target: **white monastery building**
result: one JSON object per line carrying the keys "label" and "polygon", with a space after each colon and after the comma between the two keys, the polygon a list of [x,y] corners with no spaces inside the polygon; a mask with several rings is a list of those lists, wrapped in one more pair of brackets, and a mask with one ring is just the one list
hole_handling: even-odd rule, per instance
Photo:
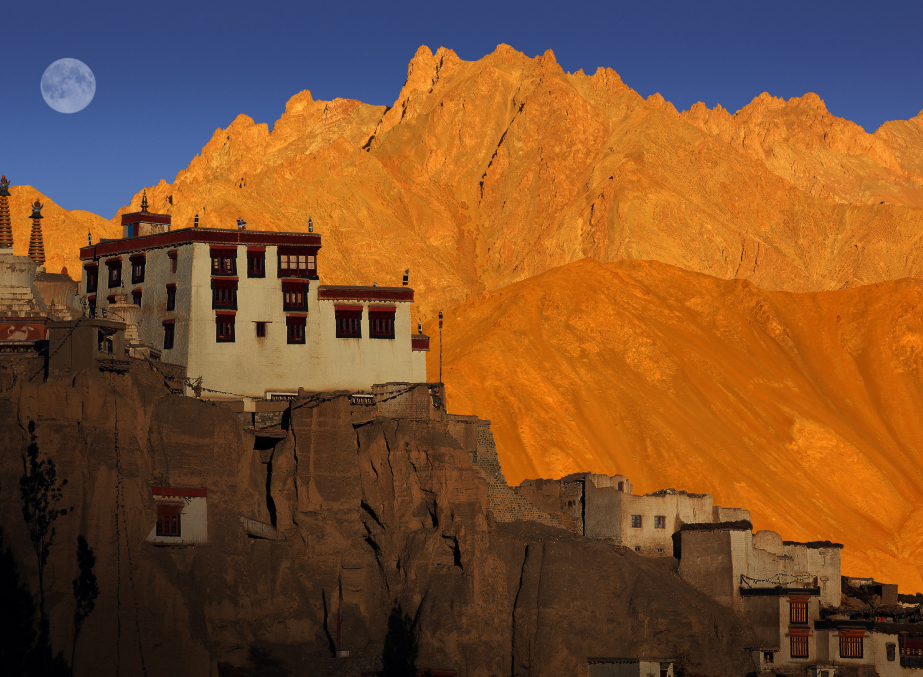
{"label": "white monastery building", "polygon": [[[123,237],[92,244],[79,250],[83,266],[82,290],[91,316],[118,304],[116,296],[129,296],[140,311],[137,323],[139,341],[161,351],[162,361],[185,366],[189,379],[203,378],[202,385],[210,391],[262,399],[285,398],[302,388],[309,391],[364,390],[379,382],[426,382],[426,355],[430,339],[421,333],[412,334],[410,306],[415,298],[405,274],[403,287],[320,286],[317,262],[322,240],[310,221],[308,233],[192,228],[171,230],[171,215],[149,213],[145,195],[140,212],[122,215]],[[105,314],[116,319],[117,307]]]}

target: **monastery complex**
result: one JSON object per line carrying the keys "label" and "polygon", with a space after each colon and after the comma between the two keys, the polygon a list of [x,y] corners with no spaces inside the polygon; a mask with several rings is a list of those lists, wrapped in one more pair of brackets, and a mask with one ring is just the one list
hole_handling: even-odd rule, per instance
{"label": "monastery complex", "polygon": [[[510,488],[501,469],[489,421],[448,413],[442,383],[428,383],[425,359],[430,339],[410,326],[414,293],[405,274],[401,287],[320,285],[321,238],[310,221],[307,233],[191,228],[172,230],[169,215],[148,213],[146,197],[139,212],[122,216],[123,238],[90,243],[79,251],[83,266],[80,287],[66,275],[45,272],[39,204],[33,205],[33,234],[28,258],[13,255],[6,177],[0,183],[0,365],[16,381],[87,370],[120,373],[146,368],[162,375],[177,397],[199,397],[232,409],[271,473],[272,450],[286,437],[287,411],[319,398],[347,398],[354,426],[382,418],[430,422],[464,449],[487,489],[490,522],[538,522],[589,539],[602,539],[634,556],[675,561],[680,578],[718,603],[752,630],[757,642],[748,649],[755,673],[833,677],[840,674],[923,675],[923,621],[919,597],[898,594],[897,586],[841,575],[839,544],[827,542],[796,543],[768,531],[753,532],[748,509],[714,506],[711,496],[670,489],[637,496],[628,477],[580,473],[552,480],[533,479]],[[209,543],[209,486],[173,486],[152,480],[149,547],[195,547]],[[677,656],[586,656],[590,677],[673,676]],[[256,539],[282,540],[274,520],[239,517],[240,529]]]}

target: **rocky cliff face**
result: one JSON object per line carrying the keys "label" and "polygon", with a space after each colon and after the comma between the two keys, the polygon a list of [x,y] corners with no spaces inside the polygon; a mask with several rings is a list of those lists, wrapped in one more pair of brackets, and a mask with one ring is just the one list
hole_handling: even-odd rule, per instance
{"label": "rocky cliff face", "polygon": [[[69,647],[73,603],[70,594],[76,534],[84,534],[95,549],[101,595],[76,647],[76,674],[114,674],[118,660],[123,674],[160,674],[213,675],[247,663],[250,647],[286,661],[288,670],[332,675],[374,666],[383,644],[387,613],[395,599],[414,617],[420,641],[420,665],[457,668],[461,676],[521,673],[531,664],[533,675],[587,674],[587,656],[659,655],[682,658],[690,669],[711,674],[741,674],[748,669],[747,634],[721,609],[683,583],[671,566],[549,527],[519,523],[497,525],[487,512],[486,483],[460,444],[439,421],[376,419],[353,425],[347,398],[298,401],[286,417],[288,434],[271,452],[267,466],[229,408],[168,394],[157,376],[145,368],[123,375],[82,374],[40,385],[19,382],[0,399],[0,429],[5,453],[0,461],[0,510],[6,535],[33,590],[38,584],[15,489],[27,437],[23,426],[34,419],[41,453],[55,459],[60,477],[69,479],[63,500],[75,510],[59,520],[46,583],[55,647]],[[208,488],[208,544],[162,548],[144,541],[156,522],[151,486]],[[352,658],[341,662],[331,658],[339,579],[344,586],[343,638]],[[248,537],[239,517],[268,522],[274,513],[279,540]]]}

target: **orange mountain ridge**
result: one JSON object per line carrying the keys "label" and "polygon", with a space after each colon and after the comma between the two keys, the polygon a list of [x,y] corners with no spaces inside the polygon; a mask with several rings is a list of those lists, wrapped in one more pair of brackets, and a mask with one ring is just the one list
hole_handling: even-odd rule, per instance
{"label": "orange mountain ridge", "polygon": [[[629,261],[606,264],[584,259],[465,303],[447,314],[444,332],[444,377],[451,408],[491,420],[507,481],[515,484],[526,478],[557,478],[579,470],[629,476],[637,494],[672,487],[713,494],[716,504],[750,509],[756,529],[773,529],[789,540],[843,542],[843,572],[898,583],[905,592],[923,591],[923,330],[923,281],[907,279],[836,292],[798,293],[764,291],[744,280],[725,281],[655,262]],[[438,374],[438,350],[429,353],[428,374]]]}
{"label": "orange mountain ridge", "polygon": [[[893,499],[878,481],[895,482],[893,469],[915,456],[917,425],[902,399],[876,391],[819,395],[857,368],[864,382],[883,383],[893,371],[910,390],[918,359],[913,334],[893,348],[905,362],[881,362],[873,376],[862,371],[871,343],[841,345],[838,333],[819,343],[837,354],[826,362],[792,362],[816,351],[808,325],[822,300],[852,322],[849,336],[879,337],[888,304],[901,303],[916,282],[880,283],[920,275],[923,213],[923,113],[908,121],[888,122],[873,134],[829,112],[814,93],[786,101],[763,94],[735,115],[699,104],[681,114],[659,94],[643,99],[610,69],[565,74],[550,51],[532,59],[503,44],[479,61],[465,62],[449,49],[418,49],[396,103],[387,109],[349,100],[315,101],[307,90],[291,98],[272,131],[244,115],[220,130],[174,181],[147,188],[152,211],[171,213],[175,227],[189,227],[198,213],[203,226],[233,228],[238,216],[260,230],[305,230],[309,214],[324,237],[320,273],[328,283],[396,284],[408,267],[422,319],[470,300],[458,317],[479,327],[484,345],[476,352],[474,334],[446,335],[448,381],[454,408],[493,418],[502,461],[511,479],[583,469],[627,473],[642,491],[668,485],[714,493],[719,503],[751,508],[758,525],[775,527],[788,538],[838,538],[850,547],[843,555],[850,568],[922,590],[916,566],[923,527],[905,506],[922,487],[915,459]],[[492,293],[518,283],[539,295],[538,284],[562,285],[553,305],[529,311],[548,315],[572,345],[547,344],[517,312],[487,322]],[[768,329],[777,348],[743,331],[742,299],[771,309],[781,335],[800,337],[791,348]],[[52,235],[46,221],[46,250],[77,272],[76,221]],[[643,321],[630,321],[601,296],[642,289],[649,295]],[[700,302],[715,326],[697,334],[683,324]],[[817,292],[874,285],[831,295],[775,295],[758,289]],[[488,364],[504,378],[498,391],[466,384],[497,383],[480,373]],[[613,262],[650,259],[719,279],[708,279],[672,268]],[[687,284],[706,291],[688,307],[677,303]],[[613,428],[612,417],[624,411],[643,423]],[[856,431],[855,402],[875,423]],[[545,374],[545,360],[563,360],[560,373]],[[140,208],[140,192],[113,218]],[[863,299],[863,306],[846,313],[843,299]],[[567,324],[563,318],[574,303],[583,315]],[[667,450],[681,450],[696,462],[679,462]],[[645,270],[643,283],[620,284]],[[489,361],[478,367],[469,356],[476,354]]]}

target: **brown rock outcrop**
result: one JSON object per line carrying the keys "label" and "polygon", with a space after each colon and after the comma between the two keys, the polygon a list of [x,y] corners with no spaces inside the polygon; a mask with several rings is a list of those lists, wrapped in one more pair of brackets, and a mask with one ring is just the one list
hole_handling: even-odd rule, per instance
{"label": "brown rock outcrop", "polygon": [[[587,656],[655,653],[683,659],[688,668],[712,674],[738,674],[748,670],[747,635],[725,611],[681,581],[670,564],[644,559],[604,542],[589,542],[562,530],[520,522],[498,526],[487,518],[486,484],[468,454],[441,421],[377,419],[353,425],[347,397],[296,401],[285,417],[288,436],[275,447],[266,466],[230,408],[167,394],[159,378],[142,363],[123,376],[81,373],[40,385],[18,383],[0,399],[0,435],[5,453],[0,460],[0,517],[26,579],[36,589],[35,571],[15,488],[26,438],[22,425],[35,419],[41,453],[55,459],[59,478],[68,478],[63,501],[75,511],[59,519],[46,582],[54,646],[69,646],[73,607],[69,585],[75,569],[73,542],[79,533],[96,549],[100,596],[81,633],[76,652],[76,675],[104,674],[141,672],[142,662],[149,674],[218,675],[218,664],[244,665],[252,646],[291,661],[288,670],[301,670],[307,660],[316,674],[337,674],[375,665],[382,647],[388,610],[396,598],[414,618],[420,643],[419,665],[456,668],[461,676],[502,674],[532,661],[534,675],[588,674]],[[207,488],[208,543],[192,546],[158,546],[144,541],[156,522],[151,486]],[[331,660],[339,579],[343,586],[344,647],[353,653],[347,661]],[[239,519],[271,520],[274,512],[280,539],[249,538]]]}

